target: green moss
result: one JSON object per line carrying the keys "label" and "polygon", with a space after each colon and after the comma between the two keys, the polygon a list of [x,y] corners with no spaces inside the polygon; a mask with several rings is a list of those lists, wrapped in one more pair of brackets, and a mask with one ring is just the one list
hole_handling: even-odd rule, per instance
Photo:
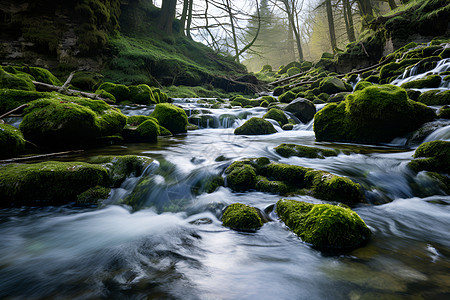
{"label": "green moss", "polygon": [[282,94],[278,97],[278,101],[282,103],[289,103],[296,98],[296,94],[291,91],[288,91]]}
{"label": "green moss", "polygon": [[236,230],[247,231],[253,231],[258,229],[262,227],[263,223],[259,215],[257,210],[253,207],[243,204],[239,203],[235,203],[228,206],[225,211],[222,217],[222,222],[223,226],[231,228]]}
{"label": "green moss", "polygon": [[430,75],[425,78],[419,79],[412,81],[404,83],[400,86],[403,88],[415,88],[419,89],[426,88],[438,88],[441,82],[441,77],[438,75]]}
{"label": "green moss", "polygon": [[273,125],[268,121],[265,120],[261,118],[253,117],[245,122],[244,124],[234,130],[234,134],[239,135],[259,135],[276,133],[277,132]]}
{"label": "green moss", "polygon": [[421,94],[418,98],[417,101],[423,103],[427,105],[450,105],[450,90],[440,91],[442,90],[431,90]]}
{"label": "green moss", "polygon": [[105,168],[108,172],[109,181],[109,185],[115,187],[119,187],[125,180],[127,178],[131,176],[137,177],[142,175],[144,171],[153,161],[153,160],[147,157],[132,155],[127,155],[123,156],[98,156],[89,158],[89,163],[94,164],[98,164]]}
{"label": "green moss", "polygon": [[256,184],[255,186],[256,190],[263,192],[266,192],[281,195],[285,195],[291,191],[291,187],[288,186],[285,182],[281,181],[271,181],[266,178],[267,177],[261,176],[257,176],[256,180]]}
{"label": "green moss", "polygon": [[250,108],[254,107],[258,107],[263,100],[261,99],[255,100],[257,99],[248,99],[242,96],[237,96],[239,97],[234,97],[230,99],[234,104],[232,105],[238,105],[245,108],[246,107]]}
{"label": "green moss", "polygon": [[149,116],[139,115],[135,115],[127,118],[127,124],[133,126],[137,126],[141,124],[142,123],[147,120],[152,119],[157,122],[158,122],[156,119]]}
{"label": "green moss", "polygon": [[291,200],[282,199],[277,202],[276,211],[281,220],[296,234],[305,242],[310,244],[320,249],[329,250],[341,250],[350,249],[361,245],[370,238],[371,233],[370,230],[361,218],[354,212],[347,208],[325,204],[312,204]]}
{"label": "green moss", "polygon": [[267,176],[271,180],[283,181],[289,183],[295,184],[301,188],[305,185],[303,181],[305,175],[310,169],[299,166],[285,164],[279,163],[270,163],[262,172],[262,174]]}
{"label": "green moss", "polygon": [[281,126],[288,123],[288,120],[285,114],[282,110],[275,108],[270,108],[267,113],[262,117],[265,119],[272,119],[278,122],[280,125]]}
{"label": "green moss", "polygon": [[105,91],[106,90],[99,89],[94,92],[100,96],[100,97],[108,99],[113,103],[117,102],[116,101],[116,98],[111,94],[110,93]]}
{"label": "green moss", "polygon": [[280,68],[278,72],[278,74],[284,74],[288,72],[288,70],[295,67],[300,69],[303,66],[298,62],[294,61],[289,63],[285,66],[280,66]]}
{"label": "green moss", "polygon": [[53,145],[64,147],[77,146],[81,144],[92,143],[97,138],[104,136],[111,136],[121,132],[126,122],[126,117],[116,109],[111,107],[101,100],[92,100],[84,98],[74,97],[55,94],[51,97],[53,98],[37,100],[30,102],[30,106],[25,110],[25,115],[20,127],[26,139],[31,141],[39,145],[47,147]]}
{"label": "green moss", "polygon": [[408,66],[411,66],[419,62],[422,59],[416,58],[413,58],[409,59],[404,59],[400,62],[392,62],[385,65],[380,69],[380,80],[384,80],[386,82],[387,79],[401,75]]}
{"label": "green moss", "polygon": [[77,196],[77,202],[78,204],[87,205],[94,205],[99,203],[99,202],[108,198],[112,190],[108,187],[97,186],[92,188],[91,188]]}
{"label": "green moss", "polygon": [[443,106],[439,111],[438,116],[440,118],[446,119],[450,119],[450,106],[446,105],[447,106]]}
{"label": "green moss", "polygon": [[98,90],[103,90],[113,95],[118,102],[129,101],[130,99],[130,91],[128,87],[122,84],[116,84],[108,82],[105,82],[98,87]]}
{"label": "green moss", "polygon": [[285,92],[284,87],[276,87],[273,91],[273,96],[277,97],[284,93]]}
{"label": "green moss", "polygon": [[338,152],[335,150],[325,149],[305,146],[292,144],[282,144],[274,148],[277,153],[284,157],[289,157],[294,156],[312,158],[324,158],[330,156],[337,156]]}
{"label": "green moss", "polygon": [[150,116],[156,118],[160,125],[164,127],[174,134],[181,133],[186,133],[187,131],[188,119],[186,114],[184,110],[174,105],[166,103],[161,103],[156,105],[155,109]]}
{"label": "green moss", "polygon": [[419,91],[411,89],[407,89],[407,94],[408,98],[412,100],[417,101],[419,97],[422,93]]}
{"label": "green moss", "polygon": [[86,91],[95,91],[100,85],[102,83],[103,77],[104,76],[100,74],[95,72],[80,71],[82,72],[76,72],[73,77],[71,81],[71,85],[72,85],[78,89]]}
{"label": "green moss", "polygon": [[16,128],[12,126],[5,124],[0,124],[0,159],[12,157],[24,151],[25,145],[25,140],[21,132]]}
{"label": "green moss", "polygon": [[256,174],[255,169],[251,166],[247,164],[244,164],[240,166],[233,166],[227,177],[227,185],[234,190],[239,191],[243,191],[255,188],[256,180]]}
{"label": "green moss", "polygon": [[145,121],[138,126],[136,130],[140,137],[141,137],[145,139],[150,142],[154,142],[157,141],[157,138],[160,134],[160,129],[158,123],[153,120],[150,119]]}
{"label": "green moss", "polygon": [[0,167],[0,197],[1,201],[0,206],[5,207],[9,206],[32,205],[49,205],[69,203],[76,200],[77,196],[90,188],[97,186],[106,186],[109,181],[107,170],[101,166],[78,162],[54,162],[50,161],[33,164],[12,164]]}
{"label": "green moss", "polygon": [[52,96],[52,93],[44,93],[33,91],[29,91],[10,89],[4,88],[6,89],[0,89],[0,114],[2,114],[20,106],[20,105],[25,104],[31,101],[42,98],[48,98]]}
{"label": "green moss", "polygon": [[434,112],[429,108],[421,104],[408,99],[405,89],[390,85],[385,85],[381,86],[370,86],[347,96],[346,100],[338,104],[332,103],[327,105],[315,115],[314,125],[314,129],[317,139],[322,140],[372,143],[389,142],[394,138],[403,135],[420,127],[423,123],[431,121],[435,116]]}
{"label": "green moss", "polygon": [[374,85],[370,82],[366,81],[360,81],[360,83],[359,81],[355,87],[354,91],[357,91],[362,90],[367,87]]}
{"label": "green moss", "polygon": [[35,91],[35,87],[31,80],[31,79],[24,77],[20,77],[14,74],[9,73],[5,71],[1,66],[0,68],[0,88],[4,88],[20,90]]}
{"label": "green moss", "polygon": [[289,76],[291,76],[301,73],[301,72],[300,68],[297,67],[293,67],[287,70],[288,77]]}
{"label": "green moss", "polygon": [[450,174],[450,141],[442,141],[438,140],[424,143],[419,146],[416,150],[414,156],[415,160],[412,161],[407,165],[416,172],[419,172],[424,170],[433,172],[444,173]]}
{"label": "green moss", "polygon": [[156,104],[160,102],[159,95],[154,95],[152,90],[148,85],[142,84],[140,85],[134,86],[130,86],[129,88],[130,92],[129,96],[129,100],[133,103],[149,105],[152,104]]}
{"label": "green moss", "polygon": [[267,101],[268,103],[272,103],[277,102],[277,99],[271,96],[262,96],[261,99],[263,101]]}
{"label": "green moss", "polygon": [[446,47],[448,48],[443,49],[441,53],[439,55],[440,58],[443,59],[450,58],[450,48]]}
{"label": "green moss", "polygon": [[319,88],[320,92],[323,92],[329,94],[333,94],[343,92],[348,92],[352,90],[351,85],[349,88],[346,83],[340,79],[335,77],[326,77],[320,81]]}
{"label": "green moss", "polygon": [[268,107],[269,106],[269,102],[266,100],[265,100],[261,102],[260,106],[263,107]]}

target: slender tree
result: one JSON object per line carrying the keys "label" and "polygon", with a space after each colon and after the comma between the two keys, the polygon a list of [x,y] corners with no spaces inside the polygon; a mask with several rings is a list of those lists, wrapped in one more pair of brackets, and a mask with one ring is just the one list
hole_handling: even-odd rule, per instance
{"label": "slender tree", "polygon": [[349,0],[342,0],[343,2],[343,8],[344,20],[346,25],[346,29],[347,35],[349,42],[353,42],[356,40],[355,35],[354,28],[352,11],[351,7],[350,2]]}
{"label": "slender tree", "polygon": [[159,23],[158,28],[168,33],[172,33],[172,29],[173,21],[175,17],[176,8],[177,0],[163,0],[159,19]]}
{"label": "slender tree", "polygon": [[337,46],[335,31],[333,15],[331,3],[331,0],[325,0],[327,16],[328,21],[329,33],[331,45],[333,52],[336,52]]}

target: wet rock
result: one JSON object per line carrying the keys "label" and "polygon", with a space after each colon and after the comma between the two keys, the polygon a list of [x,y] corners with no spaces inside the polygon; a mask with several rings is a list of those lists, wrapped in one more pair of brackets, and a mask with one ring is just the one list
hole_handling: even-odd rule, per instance
{"label": "wet rock", "polygon": [[282,110],[276,108],[272,108],[268,110],[268,112],[262,117],[265,119],[272,119],[276,121],[282,126],[288,123],[288,120],[285,114]]}
{"label": "wet rock", "polygon": [[303,123],[307,123],[313,119],[316,112],[316,108],[312,102],[306,99],[302,98],[297,98],[286,106],[284,110],[289,112],[291,113]]}
{"label": "wet rock", "polygon": [[273,125],[268,121],[265,120],[261,118],[253,117],[244,123],[244,124],[239,127],[235,129],[234,134],[239,135],[260,135],[276,133],[277,132]]}
{"label": "wet rock", "polygon": [[352,91],[352,90],[351,86],[340,79],[335,77],[327,77],[323,79],[322,79],[319,85],[319,87],[320,91],[329,94],[333,94],[343,92],[348,92]]}
{"label": "wet rock", "polygon": [[284,125],[283,124],[282,129],[288,131],[293,129],[294,125],[290,123]]}
{"label": "wet rock", "polygon": [[450,119],[450,106],[448,105],[441,107],[438,113],[438,117],[441,118],[446,119]]}
{"label": "wet rock", "polygon": [[186,114],[183,109],[171,104],[165,103],[161,103],[156,105],[155,109],[150,116],[155,118],[158,120],[159,124],[169,130],[172,134],[185,133],[187,132],[188,119]]}
{"label": "wet rock", "polygon": [[21,132],[16,128],[10,125],[4,124],[0,124],[0,159],[13,157],[23,152],[25,147],[25,140]]}
{"label": "wet rock", "polygon": [[441,82],[441,77],[438,75],[431,75],[424,78],[415,80],[404,83],[400,86],[403,88],[415,88],[419,89],[426,88],[438,88]]}
{"label": "wet rock", "polygon": [[419,146],[415,151],[414,156],[415,160],[411,161],[408,165],[410,168],[416,172],[419,172],[424,170],[434,172],[450,174],[450,142],[438,140],[424,143]]}
{"label": "wet rock", "polygon": [[450,90],[440,91],[442,90],[431,90],[421,94],[418,98],[417,101],[423,103],[427,105],[450,105]]}
{"label": "wet rock", "polygon": [[292,200],[282,199],[277,202],[276,211],[281,220],[297,235],[305,242],[310,244],[317,248],[325,250],[342,250],[351,249],[359,246],[366,242],[371,236],[371,231],[360,217],[355,212],[348,208],[326,204],[313,204]]}
{"label": "wet rock", "polygon": [[337,156],[338,152],[335,150],[325,149],[305,146],[293,144],[282,144],[274,148],[275,151],[282,156],[287,158],[293,156],[312,158],[319,158],[323,159],[329,156]]}
{"label": "wet rock", "polygon": [[291,91],[288,91],[282,94],[278,97],[278,101],[282,103],[289,103],[296,98],[296,94]]}
{"label": "wet rock", "polygon": [[228,206],[225,211],[222,217],[222,222],[223,226],[242,231],[254,231],[262,227],[263,223],[260,217],[256,208],[243,204],[239,203],[235,203]]}

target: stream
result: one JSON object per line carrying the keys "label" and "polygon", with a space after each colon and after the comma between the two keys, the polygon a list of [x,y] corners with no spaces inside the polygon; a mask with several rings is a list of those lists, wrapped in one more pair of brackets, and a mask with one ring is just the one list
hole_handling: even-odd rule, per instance
{"label": "stream", "polygon": [[[421,138],[414,134],[399,138],[386,145],[378,146],[316,142],[312,124],[297,124],[292,131],[283,131],[278,125],[276,134],[255,136],[238,136],[233,134],[234,129],[251,117],[265,115],[266,108],[211,109],[207,101],[196,99],[175,99],[175,104],[182,106],[189,114],[198,113],[208,116],[207,126],[183,135],[160,137],[157,143],[114,145],[88,150],[81,155],[69,159],[84,161],[94,155],[118,155],[135,154],[155,159],[141,178],[132,177],[126,180],[120,188],[114,189],[102,208],[82,208],[73,206],[0,209],[0,258],[0,298],[17,299],[55,298],[62,299],[110,298],[117,299],[382,299],[386,298],[405,299],[450,299],[450,196],[445,195],[436,183],[422,173],[416,174],[406,167],[417,147],[422,141],[450,140],[450,120],[437,120],[427,126],[433,130]],[[312,248],[287,229],[273,212],[269,215],[273,220],[254,233],[237,232],[221,226],[221,211],[231,203],[242,202],[264,210],[277,202],[281,196],[259,192],[236,193],[222,186],[211,194],[204,193],[201,188],[194,188],[207,178],[221,173],[231,162],[239,159],[260,156],[276,161],[324,170],[350,178],[363,186],[368,202],[354,208],[373,232],[372,240],[365,246],[341,255],[328,255]],[[290,143],[342,150],[340,155],[323,159],[283,158],[272,149],[282,143]],[[141,179],[149,179],[150,191],[141,198],[141,209],[136,211],[117,203],[132,193]],[[124,106],[120,110],[127,115],[150,114],[153,108]],[[323,201],[307,196],[296,196],[288,198],[316,203]]]}

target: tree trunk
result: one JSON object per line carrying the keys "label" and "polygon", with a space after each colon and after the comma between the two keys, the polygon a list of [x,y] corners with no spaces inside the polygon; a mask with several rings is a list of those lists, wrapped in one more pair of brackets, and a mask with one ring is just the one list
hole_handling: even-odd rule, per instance
{"label": "tree trunk", "polygon": [[333,53],[336,52],[337,46],[335,32],[334,21],[332,11],[331,0],[326,0],[326,6],[327,16],[329,28],[330,40]]}
{"label": "tree trunk", "polygon": [[183,7],[182,14],[180,19],[181,23],[181,30],[183,33],[186,27],[186,24],[187,12],[190,0],[184,0],[183,3]]}
{"label": "tree trunk", "polygon": [[186,31],[186,35],[190,38],[192,39],[191,34],[192,15],[193,11],[193,0],[189,0],[188,16],[187,20]]}
{"label": "tree trunk", "polygon": [[393,10],[397,8],[397,6],[395,2],[395,0],[388,0],[389,5],[391,10]]}
{"label": "tree trunk", "polygon": [[294,39],[292,27],[290,20],[289,18],[288,31],[288,39],[287,43],[288,57],[289,61],[294,61],[295,59],[295,52]]}
{"label": "tree trunk", "polygon": [[226,8],[229,15],[232,32],[232,36],[235,53],[235,60],[238,62],[240,62],[239,57],[239,51],[238,46],[236,33],[233,16],[230,0],[226,0]]}
{"label": "tree trunk", "polygon": [[285,5],[286,11],[288,15],[289,23],[292,28],[292,30],[294,34],[297,46],[298,53],[299,57],[300,62],[301,61],[304,59],[303,54],[300,37],[299,34],[298,30],[295,25],[295,22],[293,12],[293,8],[291,8],[290,3],[288,0],[283,0],[283,2]]}
{"label": "tree trunk", "polygon": [[175,17],[176,8],[177,0],[163,0],[161,9],[160,14],[158,27],[159,29],[164,31],[167,33],[172,33],[172,27],[173,21]]}
{"label": "tree trunk", "polygon": [[353,42],[356,40],[354,30],[353,18],[352,13],[350,2],[349,0],[343,0],[343,4],[344,18],[346,22],[346,29],[349,42]]}

